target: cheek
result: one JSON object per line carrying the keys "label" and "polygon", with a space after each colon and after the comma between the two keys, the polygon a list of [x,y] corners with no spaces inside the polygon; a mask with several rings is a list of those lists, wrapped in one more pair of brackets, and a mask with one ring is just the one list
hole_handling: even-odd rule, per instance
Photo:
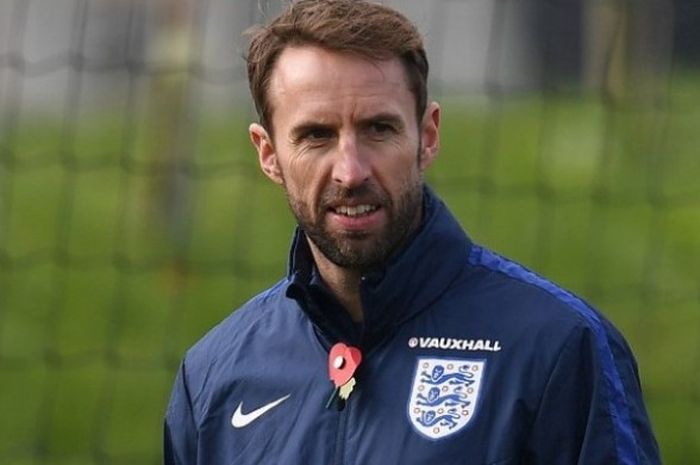
{"label": "cheek", "polygon": [[396,153],[391,156],[382,158],[381,163],[381,167],[378,171],[382,173],[382,177],[391,184],[401,186],[407,184],[413,183],[416,179],[420,179],[421,175],[418,156],[417,149],[413,148],[403,149],[402,153]]}
{"label": "cheek", "polygon": [[285,178],[285,185],[289,194],[311,206],[317,201],[319,192],[323,190],[323,177],[319,166],[304,162],[294,161],[288,165],[284,174]]}

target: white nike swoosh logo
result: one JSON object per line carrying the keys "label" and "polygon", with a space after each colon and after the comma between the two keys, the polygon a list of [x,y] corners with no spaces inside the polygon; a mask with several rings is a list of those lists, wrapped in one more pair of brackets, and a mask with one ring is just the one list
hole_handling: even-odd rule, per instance
{"label": "white nike swoosh logo", "polygon": [[241,428],[248,425],[270,410],[277,406],[289,398],[291,394],[285,396],[263,406],[246,414],[242,413],[243,402],[240,402],[231,419],[231,423],[234,428]]}

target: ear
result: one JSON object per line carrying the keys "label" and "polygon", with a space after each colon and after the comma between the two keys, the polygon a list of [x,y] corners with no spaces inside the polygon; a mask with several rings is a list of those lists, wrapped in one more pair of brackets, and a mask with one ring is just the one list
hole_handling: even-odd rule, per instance
{"label": "ear", "polygon": [[249,134],[251,141],[255,147],[258,154],[259,162],[262,171],[274,182],[278,184],[283,184],[284,180],[275,149],[270,136],[265,128],[261,125],[257,123],[252,123],[249,127]]}
{"label": "ear", "polygon": [[427,107],[421,123],[421,140],[422,144],[419,164],[422,171],[428,168],[437,156],[439,149],[439,130],[441,110],[438,102],[431,102]]}

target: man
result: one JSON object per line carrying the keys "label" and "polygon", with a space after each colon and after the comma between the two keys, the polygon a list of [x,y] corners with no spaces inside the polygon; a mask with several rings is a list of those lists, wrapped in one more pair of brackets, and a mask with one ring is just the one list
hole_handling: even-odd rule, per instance
{"label": "man", "polygon": [[442,202],[423,183],[423,172],[438,155],[440,107],[426,98],[428,66],[421,38],[413,25],[393,9],[357,0],[300,0],[253,37],[248,56],[249,81],[260,120],[249,128],[263,173],[284,189],[299,226],[292,243],[288,276],[250,301],[211,331],[188,352],[176,380],[165,424],[165,459],[167,464],[456,464],[629,465],[661,463],[644,407],[635,362],[624,340],[608,322],[582,300],[529,271],[470,241]]}

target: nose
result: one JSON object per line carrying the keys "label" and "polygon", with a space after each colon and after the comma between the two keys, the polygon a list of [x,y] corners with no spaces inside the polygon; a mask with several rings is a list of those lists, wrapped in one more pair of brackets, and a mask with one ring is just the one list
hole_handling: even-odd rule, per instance
{"label": "nose", "polygon": [[341,185],[346,188],[352,188],[363,184],[370,178],[371,170],[367,158],[363,155],[359,149],[356,138],[352,136],[347,136],[340,139],[338,146],[338,152],[335,157],[332,174],[333,181]]}

